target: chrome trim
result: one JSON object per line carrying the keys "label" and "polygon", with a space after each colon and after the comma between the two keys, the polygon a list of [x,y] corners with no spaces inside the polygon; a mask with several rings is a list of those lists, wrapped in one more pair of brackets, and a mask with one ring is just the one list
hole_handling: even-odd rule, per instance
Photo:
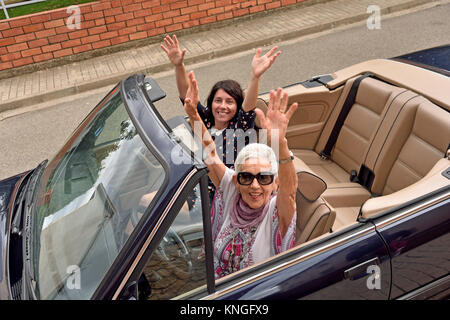
{"label": "chrome trim", "polygon": [[[328,243],[323,246],[300,255],[294,259],[280,264],[271,268],[265,270],[244,280],[237,283],[233,284],[228,287],[214,293],[201,299],[208,300],[217,298],[234,290],[238,289],[242,287],[258,280],[262,278],[273,274],[281,271],[285,269],[301,262],[309,258],[311,258],[331,249],[343,244],[347,242],[361,237],[371,232],[375,231],[375,226],[371,224],[370,226],[364,229],[352,234]],[[291,249],[281,254],[281,255],[285,255],[299,249],[295,247]],[[277,259],[279,256],[277,254]]]}
{"label": "chrome trim", "polygon": [[433,297],[433,293],[438,294],[445,291],[450,289],[450,275],[443,276],[444,277],[415,290],[399,297],[395,300],[409,300],[418,299],[422,300],[427,297],[427,293],[428,294]]}
{"label": "chrome trim", "polygon": [[112,300],[116,300],[118,296],[123,289],[128,280],[145,252],[154,236],[165,219],[165,218],[180,194],[193,175],[197,173],[198,171],[195,167],[186,177],[183,181],[180,186],[177,190],[166,208],[157,222],[154,228],[144,243],[144,244],[123,279],[115,293]]}
{"label": "chrome trim", "polygon": [[420,203],[411,208],[407,209],[402,209],[396,214],[382,221],[378,222],[374,222],[377,229],[383,228],[396,222],[404,218],[414,214],[418,212],[450,198],[450,189],[447,193],[437,198],[431,199],[425,202]]}

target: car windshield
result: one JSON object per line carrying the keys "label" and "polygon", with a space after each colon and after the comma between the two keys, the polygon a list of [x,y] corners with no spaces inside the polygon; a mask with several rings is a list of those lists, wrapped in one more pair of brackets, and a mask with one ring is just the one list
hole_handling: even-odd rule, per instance
{"label": "car windshield", "polygon": [[138,211],[143,194],[152,194],[155,202],[166,175],[162,165],[148,149],[137,132],[128,114],[120,94],[120,90],[116,87],[89,115],[46,168],[41,179],[36,205],[36,218],[33,236],[33,269],[36,281],[36,293],[39,299],[89,299],[92,295],[142,216]]}

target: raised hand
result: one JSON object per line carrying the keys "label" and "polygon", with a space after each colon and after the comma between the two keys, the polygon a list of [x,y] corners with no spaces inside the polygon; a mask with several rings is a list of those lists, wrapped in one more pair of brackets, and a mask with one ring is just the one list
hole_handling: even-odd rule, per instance
{"label": "raised hand", "polygon": [[261,48],[258,48],[252,61],[251,67],[252,69],[252,75],[258,78],[260,78],[265,71],[270,68],[270,67],[276,59],[281,53],[281,51],[274,52],[279,48],[275,46],[265,54],[261,56],[262,50]]}
{"label": "raised hand", "polygon": [[199,117],[197,109],[197,105],[199,101],[198,85],[193,71],[191,71],[188,75],[189,86],[187,90],[186,95],[184,102],[184,106],[186,113],[192,121],[193,120],[197,120]]}
{"label": "raised hand", "polygon": [[183,64],[186,51],[186,49],[181,50],[177,39],[176,35],[173,35],[173,37],[167,36],[163,39],[166,45],[165,47],[162,43],[160,46],[167,55],[169,59],[174,66],[178,66],[182,64]]}
{"label": "raised hand", "polygon": [[261,127],[267,130],[268,136],[268,141],[271,141],[271,137],[276,134],[277,134],[280,141],[285,139],[287,129],[289,121],[294,113],[298,109],[298,104],[294,103],[287,109],[288,98],[288,94],[282,88],[278,88],[276,92],[271,89],[270,94],[268,108],[265,116],[263,111],[259,109],[255,109],[255,113],[260,120]]}

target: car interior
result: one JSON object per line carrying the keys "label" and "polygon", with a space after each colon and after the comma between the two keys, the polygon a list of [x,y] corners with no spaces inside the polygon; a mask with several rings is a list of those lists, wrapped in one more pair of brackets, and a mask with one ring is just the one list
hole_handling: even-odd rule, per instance
{"label": "car interior", "polygon": [[[300,244],[327,233],[337,231],[357,223],[359,217],[368,218],[450,184],[450,179],[441,174],[450,167],[450,113],[449,78],[417,67],[390,60],[372,60],[342,70],[332,75],[334,79],[323,86],[307,88],[301,83],[284,88],[289,94],[289,103],[298,102],[300,106],[290,121],[287,135],[288,143],[295,156],[294,162],[298,176],[297,205],[297,226],[296,243]],[[354,83],[368,71],[372,74],[361,79],[348,113],[328,157],[321,155],[331,135]],[[268,94],[263,94],[259,98],[257,107],[267,111]]]}

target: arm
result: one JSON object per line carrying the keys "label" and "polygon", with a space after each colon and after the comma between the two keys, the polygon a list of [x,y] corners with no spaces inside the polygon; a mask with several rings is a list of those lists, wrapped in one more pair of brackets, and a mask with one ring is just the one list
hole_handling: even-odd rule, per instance
{"label": "arm", "polygon": [[161,47],[168,57],[171,62],[174,66],[177,86],[180,98],[184,100],[185,99],[189,84],[189,79],[188,79],[184,63],[184,58],[186,51],[186,49],[181,50],[177,38],[175,34],[171,39],[169,35],[164,38],[165,46],[161,43]]}
{"label": "arm", "polygon": [[193,71],[188,74],[189,86],[186,95],[184,107],[186,112],[189,117],[189,122],[195,134],[200,138],[202,145],[206,150],[207,157],[204,161],[209,170],[208,175],[216,188],[218,188],[225,173],[226,167],[217,154],[214,141],[206,128],[197,111],[197,104],[199,100],[198,95],[198,86]]}
{"label": "arm", "polygon": [[250,82],[247,88],[247,92],[246,92],[242,107],[244,112],[248,112],[254,109],[256,104],[257,99],[259,90],[259,82],[260,78],[265,71],[270,68],[270,67],[278,56],[281,54],[281,51],[275,52],[279,47],[275,46],[268,52],[265,55],[261,56],[262,49],[258,48],[255,55],[252,60],[251,69]]}
{"label": "arm", "polygon": [[[268,137],[270,142],[274,134],[278,135],[278,150],[274,150],[276,154],[278,153],[278,158],[283,160],[290,158],[290,151],[288,147],[286,136],[286,130],[290,119],[298,107],[298,103],[293,103],[287,111],[288,94],[281,89],[278,89],[277,92],[271,91],[267,114],[265,115],[261,110],[257,109],[255,111],[260,119],[263,128],[268,130]],[[296,211],[296,192],[298,183],[295,168],[292,160],[286,163],[279,164],[278,174],[279,184],[276,203],[277,204],[279,219],[279,227],[283,238],[289,226]]]}

